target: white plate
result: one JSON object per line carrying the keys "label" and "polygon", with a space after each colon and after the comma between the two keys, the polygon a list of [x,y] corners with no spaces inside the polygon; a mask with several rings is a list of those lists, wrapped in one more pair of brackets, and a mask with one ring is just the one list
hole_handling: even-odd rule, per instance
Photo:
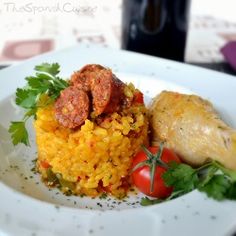
{"label": "white plate", "polygon": [[235,104],[236,78],[231,76],[170,61],[128,52],[85,46],[87,47],[76,47],[58,52],[43,55],[29,60],[19,65],[5,69],[0,71],[0,213],[0,235],[130,235],[190,235],[230,235],[236,223],[236,202],[230,201],[218,202],[207,198],[204,194],[194,191],[180,198],[154,206],[146,207],[140,207],[137,202],[141,195],[137,196],[132,196],[125,202],[120,203],[111,199],[104,200],[74,197],[67,197],[54,190],[50,191],[41,183],[38,175],[34,175],[31,170],[33,166],[32,160],[36,158],[36,148],[34,144],[34,135],[31,124],[29,125],[32,148],[27,148],[21,145],[13,147],[10,141],[10,137],[7,131],[10,121],[19,119],[23,112],[13,104],[13,95],[17,87],[21,87],[25,85],[24,77],[33,73],[34,66],[43,62],[58,62],[61,66],[61,75],[67,77],[75,70],[88,63],[97,63],[110,67],[124,81],[131,81],[145,93],[145,101],[148,103],[152,97],[164,89],[197,94],[210,100],[220,112],[222,116],[231,126],[236,127],[236,113]]}

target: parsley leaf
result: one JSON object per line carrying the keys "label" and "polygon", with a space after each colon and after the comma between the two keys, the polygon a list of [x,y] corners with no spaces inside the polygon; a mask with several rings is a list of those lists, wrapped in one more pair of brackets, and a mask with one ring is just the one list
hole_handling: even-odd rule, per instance
{"label": "parsley leaf", "polygon": [[40,65],[35,66],[36,72],[34,76],[29,76],[25,78],[27,85],[23,88],[17,88],[16,93],[16,97],[15,101],[17,105],[27,110],[26,111],[22,121],[15,121],[11,123],[9,130],[11,134],[12,141],[15,146],[19,143],[24,143],[25,145],[29,145],[28,134],[25,125],[26,121],[32,116],[36,117],[37,108],[45,106],[49,104],[49,102],[53,102],[60,94],[61,90],[62,90],[69,86],[68,82],[57,76],[60,71],[60,67],[58,63],[48,64],[50,63],[43,63]]}
{"label": "parsley leaf", "polygon": [[231,185],[230,181],[229,180],[226,176],[222,175],[214,175],[208,182],[208,183],[198,189],[203,192],[204,192],[209,196],[207,197],[211,197],[217,200],[222,200],[226,198],[227,197],[227,193]]}
{"label": "parsley leaf", "polygon": [[60,71],[60,65],[57,63],[50,64],[48,63],[43,63],[40,65],[35,66],[35,69],[36,71],[45,72],[54,76],[58,74]]}
{"label": "parsley leaf", "polygon": [[174,191],[182,191],[182,193],[186,193],[195,189],[199,181],[199,179],[196,170],[194,169],[190,166],[186,164],[179,164],[175,162],[171,162],[173,163],[170,163],[169,168],[162,176],[167,186],[172,186],[174,187]]}
{"label": "parsley leaf", "polygon": [[50,79],[51,79],[48,75],[44,74],[37,74],[37,76],[36,77],[32,76],[24,78],[27,80],[29,88],[29,90],[32,90],[38,93],[42,93],[46,92],[49,87],[51,86]]}
{"label": "parsley leaf", "polygon": [[18,122],[11,122],[11,124],[8,131],[11,133],[11,136],[13,144],[15,145],[19,143],[22,143],[26,145],[29,145],[28,134],[28,133],[25,127],[25,123],[24,121],[20,121]]}
{"label": "parsley leaf", "polygon": [[227,194],[226,192],[226,196],[228,199],[235,200],[236,200],[236,182],[233,182],[228,189]]}
{"label": "parsley leaf", "polygon": [[37,97],[37,94],[33,91],[29,89],[25,89],[17,88],[16,93],[16,97],[15,101],[17,105],[27,109],[27,108],[31,108],[35,106],[36,101]]}

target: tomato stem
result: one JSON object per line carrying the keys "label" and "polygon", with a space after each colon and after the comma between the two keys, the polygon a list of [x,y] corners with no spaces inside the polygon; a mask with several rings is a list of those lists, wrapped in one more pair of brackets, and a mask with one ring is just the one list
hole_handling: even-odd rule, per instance
{"label": "tomato stem", "polygon": [[150,166],[149,165],[148,159],[147,161],[143,161],[137,164],[130,172],[130,174],[137,170],[139,168],[143,167],[144,166],[148,166],[146,165]]}
{"label": "tomato stem", "polygon": [[162,164],[161,158],[163,151],[164,146],[163,143],[161,143],[158,151],[156,155],[153,155],[152,153],[152,162],[150,168],[150,177],[151,181],[150,192],[153,192],[154,184],[154,178],[156,170],[156,168],[157,164],[158,164],[163,167],[163,162]]}
{"label": "tomato stem", "polygon": [[157,151],[156,155],[152,153],[144,146],[142,146],[142,148],[145,153],[147,157],[150,165],[152,164],[152,160],[155,160],[158,165],[166,169],[169,169],[169,167],[166,163],[161,160],[162,152],[163,152],[164,144],[162,143],[160,143],[160,147],[158,153]]}
{"label": "tomato stem", "polygon": [[154,178],[156,170],[157,162],[153,159],[152,163],[150,167],[150,177],[151,181],[150,190],[151,194],[153,192],[154,184]]}

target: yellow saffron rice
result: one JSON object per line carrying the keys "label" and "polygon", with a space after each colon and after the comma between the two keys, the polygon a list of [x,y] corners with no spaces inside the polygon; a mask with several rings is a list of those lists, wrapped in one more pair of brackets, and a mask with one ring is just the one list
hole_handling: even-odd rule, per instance
{"label": "yellow saffron rice", "polygon": [[[123,179],[128,176],[133,156],[138,152],[141,144],[147,144],[148,130],[148,122],[146,114],[146,109],[144,105],[133,105],[128,109],[120,113],[113,113],[105,118],[99,125],[92,121],[87,119],[84,124],[79,129],[75,130],[68,129],[61,127],[54,117],[54,110],[53,104],[43,108],[39,109],[37,113],[37,118],[34,123],[38,150],[38,157],[37,166],[44,180],[48,180],[53,175],[60,179],[60,184],[61,190],[65,192],[69,190],[73,194],[79,195],[83,194],[94,197],[100,194],[104,189],[108,189],[111,194],[119,198],[124,197],[127,190],[122,184]],[[49,163],[50,168],[45,168],[39,163]]]}

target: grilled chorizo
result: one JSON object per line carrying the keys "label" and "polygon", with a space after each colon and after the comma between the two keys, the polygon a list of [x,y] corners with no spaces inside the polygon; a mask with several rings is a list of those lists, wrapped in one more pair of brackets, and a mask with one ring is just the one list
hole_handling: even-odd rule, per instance
{"label": "grilled chorizo", "polygon": [[77,89],[75,86],[71,86],[62,91],[58,99],[56,100],[55,105],[55,117],[60,124],[67,128],[76,128],[84,123],[84,121],[88,118],[89,112],[89,98],[86,92],[87,91]]}
{"label": "grilled chorizo", "polygon": [[70,82],[71,85],[83,90],[88,91],[92,90],[91,89],[91,85],[93,82],[94,78],[96,78],[97,74],[100,70],[105,69],[105,68],[100,65],[96,64],[88,64],[78,71],[74,72],[71,77]]}
{"label": "grilled chorizo", "polygon": [[79,71],[74,73],[71,78],[71,83],[72,85],[91,93],[92,97],[93,109],[97,115],[104,113],[111,113],[119,110],[121,106],[122,101],[124,97],[123,91],[124,87],[124,83],[117,78],[111,71],[110,69],[105,68],[100,65],[96,64],[90,64],[85,66]]}
{"label": "grilled chorizo", "polygon": [[121,106],[121,103],[124,97],[123,88],[124,90],[124,84],[112,74],[111,70],[105,69],[100,71],[97,77],[95,82],[93,84],[91,89],[93,101],[93,107],[96,114],[97,115],[99,115],[103,113],[107,114],[108,113],[112,113],[119,110]]}

